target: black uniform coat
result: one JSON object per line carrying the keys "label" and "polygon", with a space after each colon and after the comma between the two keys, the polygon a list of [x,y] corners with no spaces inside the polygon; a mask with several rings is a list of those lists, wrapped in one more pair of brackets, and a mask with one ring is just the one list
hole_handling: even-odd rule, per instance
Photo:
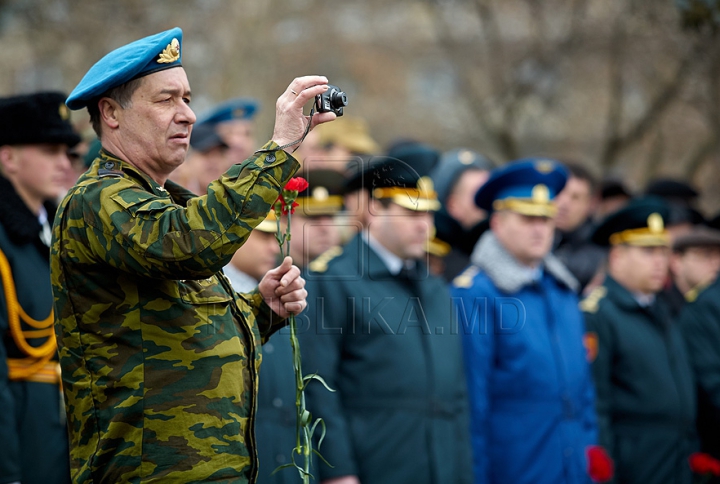
{"label": "black uniform coat", "polygon": [[[330,393],[315,381],[308,388],[308,409],[316,416],[324,418],[327,425],[327,436],[320,451],[334,468],[320,464],[319,480],[348,475],[358,475],[361,483],[384,484],[412,483],[417,484],[472,483],[467,398],[459,333],[452,323],[451,302],[447,288],[441,279],[426,275],[409,280],[391,274],[382,260],[358,235],[343,248],[342,254],[329,261],[321,255],[311,266],[307,276],[308,308],[304,320],[310,328],[301,335],[301,342],[304,374],[318,372],[336,392]],[[419,274],[427,274],[426,266],[420,265]]]}
{"label": "black uniform coat", "polygon": [[[9,331],[8,310],[4,284],[0,281],[0,373],[0,483],[20,481],[24,484],[52,484],[70,482],[68,439],[60,390],[58,384],[8,380],[7,358],[24,358],[25,356],[16,346]],[[28,209],[5,178],[0,177],[0,246],[10,265],[18,300],[24,311],[33,319],[44,320],[51,313],[53,301],[49,270],[49,248],[42,243],[39,237],[41,227],[37,217]],[[31,346],[38,346],[45,342],[46,338],[29,339]],[[23,323],[23,330],[33,329]]]}
{"label": "black uniform coat", "polygon": [[679,329],[669,318],[667,309],[659,297],[650,307],[642,307],[628,290],[608,276],[605,282],[580,304],[586,315],[588,345],[596,387],[600,442],[610,453],[616,464],[616,483],[669,484],[688,483],[692,480],[687,458],[695,449],[694,425],[696,413],[696,402],[694,381],[690,364]]}
{"label": "black uniform coat", "polygon": [[680,327],[685,339],[698,386],[699,413],[698,418],[698,429],[701,440],[702,450],[711,454],[716,458],[720,459],[720,282],[716,281],[713,285],[704,290],[695,301],[686,305],[680,317]]}

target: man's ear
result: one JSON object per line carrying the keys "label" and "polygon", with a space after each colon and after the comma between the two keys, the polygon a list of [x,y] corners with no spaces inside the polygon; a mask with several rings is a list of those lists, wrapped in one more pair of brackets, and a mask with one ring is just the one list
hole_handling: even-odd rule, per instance
{"label": "man's ear", "polygon": [[98,106],[101,119],[104,125],[108,126],[111,129],[116,129],[119,127],[120,113],[122,109],[116,101],[105,96],[98,101]]}
{"label": "man's ear", "polygon": [[11,175],[16,172],[18,159],[17,149],[12,146],[7,145],[3,146],[0,146],[0,174],[7,175],[5,176]]}

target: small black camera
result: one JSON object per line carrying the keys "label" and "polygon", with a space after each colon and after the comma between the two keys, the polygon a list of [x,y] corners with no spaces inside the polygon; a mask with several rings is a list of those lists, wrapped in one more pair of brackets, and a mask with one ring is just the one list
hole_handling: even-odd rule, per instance
{"label": "small black camera", "polygon": [[315,96],[315,107],[317,112],[334,112],[338,117],[343,115],[343,107],[348,105],[347,95],[336,86],[328,85],[328,90],[321,94]]}

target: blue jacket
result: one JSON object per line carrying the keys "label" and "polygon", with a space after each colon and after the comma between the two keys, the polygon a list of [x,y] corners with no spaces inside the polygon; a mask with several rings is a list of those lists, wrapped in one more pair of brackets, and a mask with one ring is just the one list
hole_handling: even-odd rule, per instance
{"label": "blue jacket", "polygon": [[576,283],[565,267],[550,255],[545,259],[542,270],[534,274],[520,266],[502,247],[491,232],[484,234],[473,254],[472,265],[453,281],[452,293],[463,339],[465,364],[471,408],[471,433],[474,456],[474,474],[476,484],[530,484],[589,483],[585,448],[598,442],[591,375],[582,341],[585,326],[574,289]]}

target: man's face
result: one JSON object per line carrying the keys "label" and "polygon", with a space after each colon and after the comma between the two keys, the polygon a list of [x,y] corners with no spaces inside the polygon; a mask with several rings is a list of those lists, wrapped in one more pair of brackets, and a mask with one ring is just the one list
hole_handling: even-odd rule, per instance
{"label": "man's face", "polygon": [[674,253],[671,257],[671,269],[675,280],[679,287],[682,286],[681,290],[687,291],[702,284],[707,284],[715,280],[720,270],[720,247],[691,247],[686,249],[683,253]]}
{"label": "man's face", "polygon": [[66,189],[65,184],[67,172],[71,170],[71,165],[67,155],[68,147],[62,144],[39,144],[33,145],[5,146],[1,148],[6,151],[3,155],[3,169],[5,174],[12,182],[16,189],[23,198],[28,197],[32,200],[37,201],[53,200],[62,195]]}
{"label": "man's face", "polygon": [[118,109],[118,121],[119,125],[117,135],[125,152],[133,163],[142,169],[148,169],[152,172],[168,174],[184,161],[188,151],[191,130],[196,118],[189,106],[191,95],[187,77],[183,68],[171,68],[146,76],[131,98],[131,105],[124,109]]}
{"label": "man's face", "polygon": [[207,194],[207,188],[210,183],[220,178],[234,163],[230,158],[228,148],[221,146],[210,149],[207,153],[198,153],[195,160],[197,163],[197,170],[196,175],[200,189],[200,194]]}
{"label": "man's face", "polygon": [[248,120],[231,120],[219,124],[216,128],[217,132],[225,144],[229,147],[227,155],[231,161],[231,165],[235,163],[240,163],[249,157],[255,151],[255,145],[254,128],[252,122]]}
{"label": "man's face", "polygon": [[477,207],[474,201],[475,195],[480,187],[486,182],[489,177],[489,172],[475,169],[464,171],[457,180],[453,189],[446,202],[446,207],[449,214],[462,226],[466,229],[471,228],[486,218],[487,215],[485,211]]}
{"label": "man's face", "polygon": [[387,208],[382,207],[378,201],[373,200],[373,211],[374,215],[370,222],[370,233],[388,250],[402,259],[419,259],[425,257],[425,248],[433,226],[433,212],[426,212],[410,210],[391,202]]}
{"label": "man's face", "polygon": [[663,289],[668,274],[669,258],[670,251],[668,247],[644,247],[620,245],[611,248],[609,259],[610,274],[622,285],[631,292],[639,292],[645,294],[654,294]]}
{"label": "man's face", "polygon": [[555,223],[558,230],[565,232],[571,232],[577,228],[589,217],[593,202],[593,197],[589,183],[585,180],[575,177],[570,177],[564,188],[555,199],[558,209]]}
{"label": "man's face", "polygon": [[264,232],[257,230],[253,230],[245,243],[234,255],[232,259],[231,264],[241,271],[259,281],[264,276],[266,272],[272,269],[277,265],[280,252],[279,246],[275,238],[275,234]]}
{"label": "man's face", "polygon": [[501,211],[493,214],[491,220],[491,228],[503,247],[516,259],[522,264],[530,266],[536,265],[549,253],[553,241],[555,224],[551,218],[524,215],[509,211]]}
{"label": "man's face", "polygon": [[291,246],[291,255],[296,262],[305,265],[329,249],[340,244],[340,234],[337,226],[332,216],[320,216],[306,217],[296,212],[291,218],[291,230],[294,235]]}

